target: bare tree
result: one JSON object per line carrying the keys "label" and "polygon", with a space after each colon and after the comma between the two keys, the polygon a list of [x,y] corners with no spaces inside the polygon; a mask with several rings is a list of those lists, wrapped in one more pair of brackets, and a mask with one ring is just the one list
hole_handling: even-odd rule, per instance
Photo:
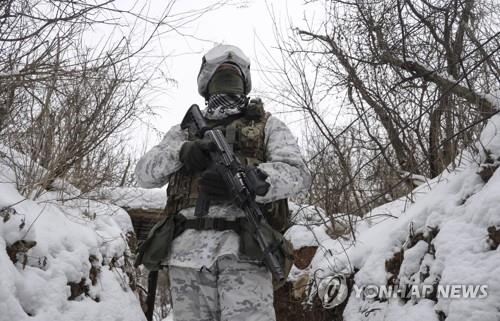
{"label": "bare tree", "polygon": [[[130,156],[125,153],[126,136],[122,134],[140,116],[151,111],[143,98],[158,86],[168,86],[159,83],[155,76],[159,66],[142,62],[139,56],[153,39],[166,32],[180,32],[180,27],[221,6],[224,2],[211,2],[199,9],[173,13],[174,0],[164,3],[164,10],[152,16],[147,15],[146,6],[130,9],[121,9],[111,1],[10,0],[0,3],[0,135],[2,142],[30,157],[25,160],[31,164],[23,164],[18,183],[21,190],[30,197],[36,197],[45,190],[50,189],[55,180],[62,178],[68,180],[85,192],[89,191],[99,185],[118,185],[128,180],[122,171],[130,166]],[[111,32],[98,43],[86,35],[88,31],[100,27]],[[124,29],[123,36],[113,31],[120,28]]]}
{"label": "bare tree", "polygon": [[[306,122],[317,129],[314,133],[322,137],[323,144],[311,146],[311,168],[318,172],[317,178],[333,163],[339,170],[337,174],[343,177],[335,182],[323,182],[314,195],[313,201],[324,199],[338,199],[339,211],[358,215],[383,202],[404,195],[422,179],[434,177],[452,164],[461,150],[471,144],[478,132],[478,124],[496,112],[494,102],[484,95],[499,90],[500,22],[494,12],[498,12],[498,5],[493,1],[454,0],[432,1],[424,0],[356,1],[324,1],[325,17],[319,24],[308,20],[305,28],[292,28],[292,33],[284,33],[276,27],[277,45],[282,54],[281,61],[271,60],[268,81],[276,91],[274,97],[294,111],[303,111]],[[338,198],[332,198],[326,191],[331,191],[334,185]],[[339,196],[348,191],[349,197]]]}

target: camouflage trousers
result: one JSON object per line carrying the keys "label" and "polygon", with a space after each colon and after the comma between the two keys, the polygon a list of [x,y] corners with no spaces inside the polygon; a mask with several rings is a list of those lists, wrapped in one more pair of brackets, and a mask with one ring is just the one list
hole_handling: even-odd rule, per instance
{"label": "camouflage trousers", "polygon": [[169,274],[174,320],[178,321],[275,321],[275,314],[273,304],[273,295],[272,276],[266,267],[252,263],[238,261],[236,257],[231,255],[219,258],[213,266],[209,268],[195,269],[169,266]]}

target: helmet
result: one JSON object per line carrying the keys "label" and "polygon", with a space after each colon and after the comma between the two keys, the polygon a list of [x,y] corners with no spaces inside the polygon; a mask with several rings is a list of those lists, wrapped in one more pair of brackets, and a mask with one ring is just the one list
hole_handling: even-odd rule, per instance
{"label": "helmet", "polygon": [[197,78],[198,86],[198,91],[201,96],[207,98],[208,94],[208,85],[217,69],[223,64],[228,63],[235,65],[239,68],[244,82],[244,94],[247,95],[251,90],[250,61],[249,59],[238,47],[230,45],[218,45],[207,52],[202,59],[202,64]]}

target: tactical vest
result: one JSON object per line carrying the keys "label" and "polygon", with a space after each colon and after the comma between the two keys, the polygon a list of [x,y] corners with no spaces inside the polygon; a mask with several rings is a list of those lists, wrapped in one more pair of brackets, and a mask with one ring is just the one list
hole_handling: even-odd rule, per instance
{"label": "tactical vest", "polygon": [[[245,113],[231,116],[220,120],[207,120],[208,125],[212,128],[220,129],[225,136],[226,140],[233,150],[234,154],[238,157],[242,164],[256,166],[266,160],[265,127],[270,114],[265,112],[261,106],[253,109],[247,109]],[[185,208],[194,207],[199,194],[198,189],[198,181],[201,174],[189,174],[182,168],[169,178],[167,193],[167,202],[166,211],[167,215],[174,214]],[[289,227],[290,215],[287,199],[283,199],[277,201],[261,205],[261,208],[271,226],[278,231],[282,232]],[[190,141],[197,139],[194,132],[189,132],[188,137]]]}

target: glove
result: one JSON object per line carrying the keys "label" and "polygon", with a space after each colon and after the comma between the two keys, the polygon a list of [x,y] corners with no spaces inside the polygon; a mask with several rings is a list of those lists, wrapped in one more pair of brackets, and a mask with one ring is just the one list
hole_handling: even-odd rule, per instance
{"label": "glove", "polygon": [[255,98],[250,99],[248,106],[250,106],[252,108],[263,108],[264,105],[261,98],[259,97]]}
{"label": "glove", "polygon": [[197,172],[200,172],[206,169],[211,160],[209,154],[213,147],[213,143],[206,140],[196,140],[194,141],[189,141],[184,143],[181,148],[179,154],[179,158],[188,172],[189,173],[193,174]]}
{"label": "glove", "polygon": [[259,98],[252,98],[249,102],[245,110],[245,115],[250,119],[258,119],[262,117],[265,114],[264,107],[262,100]]}
{"label": "glove", "polygon": [[225,201],[231,199],[231,192],[229,188],[226,184],[221,175],[216,171],[214,167],[210,167],[202,173],[199,182],[199,192],[205,195],[208,199],[218,201]]}
{"label": "glove", "polygon": [[269,191],[270,185],[266,180],[269,175],[262,170],[254,166],[246,166],[245,170],[249,183],[250,187],[255,195],[264,196]]}

